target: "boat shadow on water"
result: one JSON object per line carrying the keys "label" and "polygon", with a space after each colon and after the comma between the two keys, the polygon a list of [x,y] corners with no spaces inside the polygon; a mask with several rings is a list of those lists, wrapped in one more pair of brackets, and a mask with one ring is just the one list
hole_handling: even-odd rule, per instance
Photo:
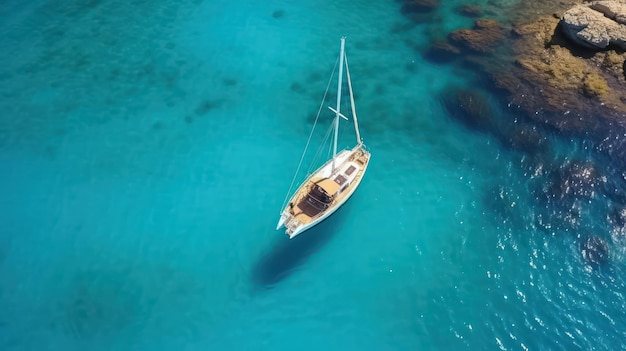
{"label": "boat shadow on water", "polygon": [[342,229],[346,217],[350,212],[350,201],[349,201],[328,218],[314,227],[290,239],[284,233],[284,229],[275,232],[277,238],[273,240],[269,251],[263,251],[251,270],[251,280],[255,289],[271,289],[292,274],[307,261],[309,257],[326,245],[334,235]]}

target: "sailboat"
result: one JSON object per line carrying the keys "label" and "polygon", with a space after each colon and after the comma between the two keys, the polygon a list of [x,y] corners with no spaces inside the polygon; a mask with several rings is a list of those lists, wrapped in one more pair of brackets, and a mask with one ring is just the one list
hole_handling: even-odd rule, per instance
{"label": "sailboat", "polygon": [[[295,177],[287,194],[288,202],[285,200],[276,230],[285,227],[285,231],[290,239],[311,228],[330,216],[344,204],[356,190],[362,180],[368,166],[370,158],[370,153],[366,148],[360,135],[352,87],[345,48],[345,37],[341,37],[338,71],[338,81],[336,103],[335,107],[327,106],[334,115],[332,122],[333,141],[332,156],[324,164],[309,175],[289,199],[289,194],[294,183]],[[344,67],[347,81],[351,111],[357,143],[354,147],[337,152],[337,147],[339,131],[339,118],[350,120],[340,111],[341,107]],[[296,173],[296,178],[311,139],[312,131]],[[317,123],[320,113],[318,113],[314,127]]]}

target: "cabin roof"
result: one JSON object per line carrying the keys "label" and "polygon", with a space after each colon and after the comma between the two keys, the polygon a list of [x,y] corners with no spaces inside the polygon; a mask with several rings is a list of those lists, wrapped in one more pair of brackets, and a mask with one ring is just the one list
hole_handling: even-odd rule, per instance
{"label": "cabin roof", "polygon": [[327,194],[332,195],[336,194],[340,187],[340,185],[332,179],[326,178],[318,183],[318,187],[319,185]]}

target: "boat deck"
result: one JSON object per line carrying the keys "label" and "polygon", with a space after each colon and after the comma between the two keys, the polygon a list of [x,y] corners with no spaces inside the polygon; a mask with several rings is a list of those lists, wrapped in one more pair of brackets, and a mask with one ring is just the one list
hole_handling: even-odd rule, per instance
{"label": "boat deck", "polygon": [[[296,192],[293,197],[287,210],[292,220],[296,220],[302,225],[306,225],[319,218],[329,210],[344,202],[346,197],[350,196],[358,185],[362,177],[370,156],[369,152],[362,149],[355,149],[352,154],[343,164],[352,162],[357,165],[357,170],[352,166],[348,167],[345,174],[337,174],[331,175],[331,178],[313,177]],[[316,187],[320,187],[328,192],[335,193],[342,187],[355,170],[357,171],[353,178],[352,182],[348,185],[328,202],[323,202],[324,199],[316,196]],[[342,169],[341,165],[336,169]]]}
{"label": "boat deck", "polygon": [[299,203],[298,203],[294,212],[294,217],[300,216],[299,215],[298,211],[310,218],[314,218],[318,214],[328,208],[332,201],[326,194],[320,191],[319,187],[326,190],[323,185],[329,185],[321,183],[335,182],[330,179],[322,179],[317,181],[316,181],[308,187],[310,189],[306,195],[302,197]]}

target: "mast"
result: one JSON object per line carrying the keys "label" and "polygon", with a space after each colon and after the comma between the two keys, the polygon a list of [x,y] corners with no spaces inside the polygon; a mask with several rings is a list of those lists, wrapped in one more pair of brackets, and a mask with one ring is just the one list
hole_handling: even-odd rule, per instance
{"label": "mast", "polygon": [[332,172],[335,168],[335,157],[337,153],[338,132],[339,124],[340,109],[341,97],[341,93],[343,73],[344,60],[345,52],[345,37],[341,37],[340,57],[338,83],[337,99],[336,112],[334,122],[334,132],[333,151]]}
{"label": "mast", "polygon": [[360,135],[357,118],[356,112],[356,108],[354,100],[353,92],[352,88],[348,62],[347,57],[347,55],[345,59],[347,61],[345,62],[346,68],[346,72],[349,90],[351,105],[352,113],[355,129],[357,141],[357,144],[361,146],[362,142]]}

